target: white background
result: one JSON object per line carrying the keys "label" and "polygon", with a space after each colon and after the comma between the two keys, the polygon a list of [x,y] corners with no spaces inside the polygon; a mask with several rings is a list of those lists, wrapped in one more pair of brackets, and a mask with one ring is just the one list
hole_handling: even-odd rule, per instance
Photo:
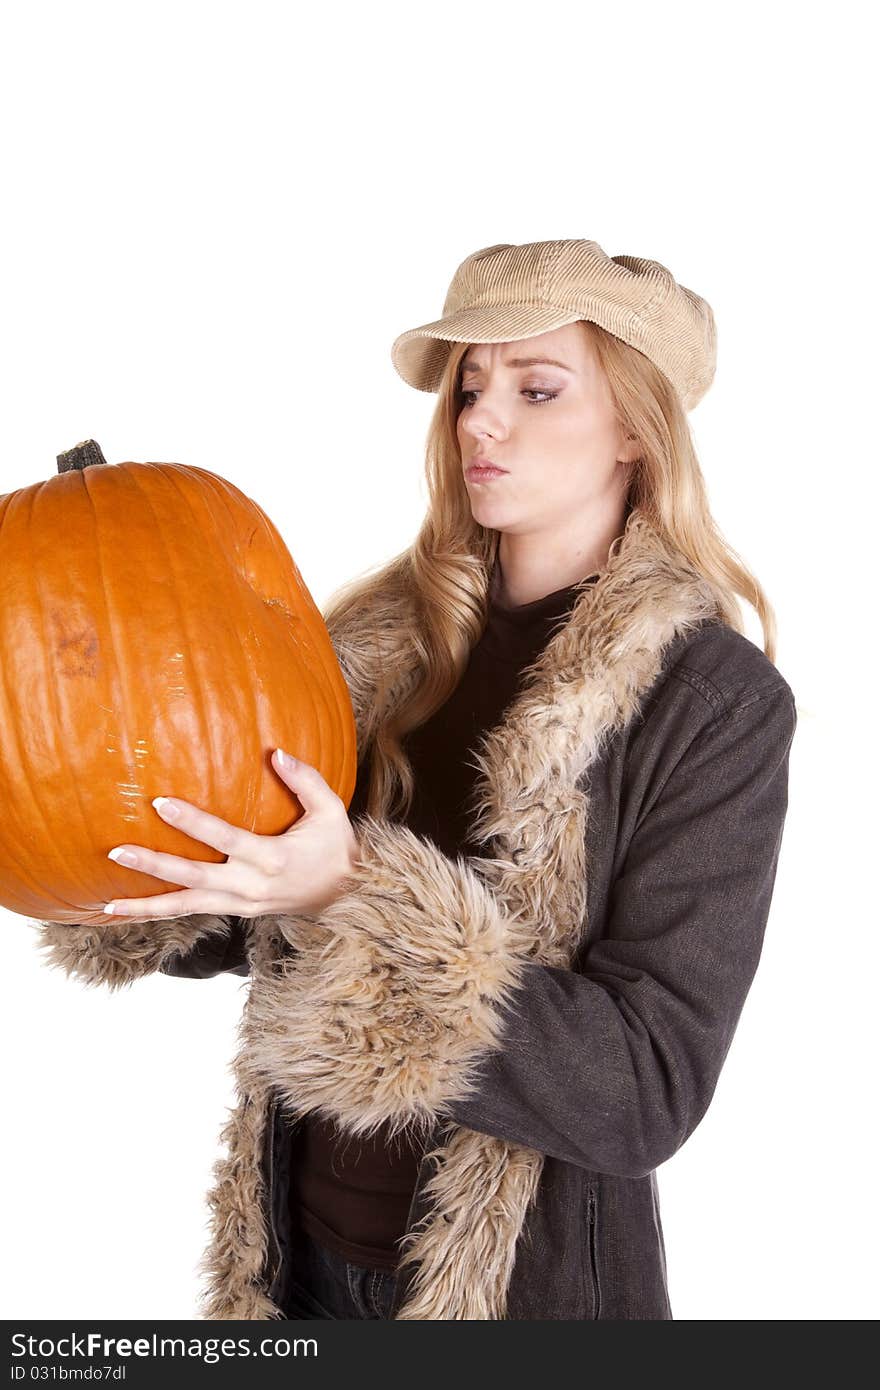
{"label": "white background", "polygon": [[[487,4],[306,6],[274,3],[29,4],[5,7],[0,31],[2,440],[0,494],[54,475],[56,454],[93,436],[109,460],[177,461],[213,470],[240,486],[274,519],[319,605],[338,584],[409,545],[424,513],[423,444],[434,399],[403,384],[388,356],[396,333],[439,316],[450,277],[466,254],[496,242],[588,236],[609,252],[655,257],[712,303],[720,329],[717,381],[691,418],[718,525],[767,589],[779,618],[778,664],[795,691],[801,714],[790,766],[790,806],[764,955],[710,1110],[691,1139],[659,1172],[673,1314],[678,1319],[863,1319],[876,1317],[876,1019],[875,680],[877,224],[872,213],[869,6],[771,4],[625,6]],[[3,911],[3,1317],[189,1318],[196,1315],[196,1265],[208,1236],[204,1197],[232,1093],[230,1066],[247,980],[232,976],[201,982],[153,976],[112,997],[43,966],[28,920]]]}

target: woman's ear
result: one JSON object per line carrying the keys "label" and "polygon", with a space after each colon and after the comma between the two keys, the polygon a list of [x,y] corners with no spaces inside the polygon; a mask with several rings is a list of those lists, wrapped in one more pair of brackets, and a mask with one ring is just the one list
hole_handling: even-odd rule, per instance
{"label": "woman's ear", "polygon": [[640,444],[637,434],[621,428],[621,444],[617,462],[624,465],[631,465],[637,463],[640,457]]}

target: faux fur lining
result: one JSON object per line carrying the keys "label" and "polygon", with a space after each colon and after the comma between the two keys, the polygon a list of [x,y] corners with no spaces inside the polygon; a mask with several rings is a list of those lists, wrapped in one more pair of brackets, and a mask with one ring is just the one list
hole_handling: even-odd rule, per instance
{"label": "faux fur lining", "polygon": [[44,963],[53,968],[60,968],[90,986],[104,985],[115,991],[158,969],[167,957],[178,951],[188,952],[203,938],[229,935],[231,919],[214,914],[191,914],[167,919],[141,920],[103,925],[30,922],[38,935],[38,948],[44,952]]}
{"label": "faux fur lining", "polygon": [[271,1097],[267,1082],[253,1079],[247,1066],[248,1040],[252,1031],[249,1019],[254,999],[265,981],[275,976],[284,954],[284,940],[272,915],[256,919],[251,941],[252,984],[238,1028],[241,1044],[232,1068],[238,1100],[221,1132],[220,1143],[224,1154],[214,1163],[214,1182],[208,1194],[211,1235],[198,1269],[203,1281],[198,1300],[203,1318],[214,1320],[268,1320],[285,1318],[284,1311],[271,1300],[266,1279],[275,1272],[269,1261],[268,1192],[264,1181],[263,1168]]}
{"label": "faux fur lining", "polygon": [[[388,1122],[392,1136],[405,1129],[430,1131],[442,1107],[471,1093],[473,1065],[498,1044],[502,1021],[500,1009],[518,980],[523,962],[515,957],[516,928],[481,881],[460,858],[456,863],[409,830],[364,816],[356,824],[361,853],[344,892],[320,917],[320,935],[311,923],[297,953],[253,995],[247,1038],[246,1070],[253,1082],[268,1081],[290,1108],[301,1113],[317,1112],[335,1118],[343,1130],[366,1137]],[[279,917],[289,938],[295,922]]]}
{"label": "faux fur lining", "polygon": [[220,1142],[226,1153],[214,1165],[214,1182],[207,1199],[211,1217],[211,1238],[198,1267],[203,1280],[200,1296],[201,1313],[206,1319],[263,1320],[283,1318],[285,1313],[272,1302],[263,1283],[268,1235],[265,1215],[267,1199],[261,1165],[264,1139],[267,1132],[268,1097],[265,1086],[254,1090],[245,1089],[242,1076],[238,1077],[239,1100],[220,1133]]}

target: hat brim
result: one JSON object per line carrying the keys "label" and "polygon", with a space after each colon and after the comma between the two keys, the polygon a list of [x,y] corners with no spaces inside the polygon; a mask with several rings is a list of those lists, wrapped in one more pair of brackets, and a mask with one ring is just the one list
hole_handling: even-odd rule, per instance
{"label": "hat brim", "polygon": [[399,334],[392,345],[391,354],[394,367],[403,380],[417,389],[429,392],[437,392],[448,358],[451,344],[457,342],[503,342],[524,339],[585,318],[584,313],[556,307],[522,305],[496,306],[471,307]]}

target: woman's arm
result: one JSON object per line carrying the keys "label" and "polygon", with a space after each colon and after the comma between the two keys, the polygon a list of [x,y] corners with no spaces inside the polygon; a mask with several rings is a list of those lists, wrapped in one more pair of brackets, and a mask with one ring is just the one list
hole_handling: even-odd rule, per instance
{"label": "woman's arm", "polygon": [[773,888],[787,802],[788,757],[796,723],[793,696],[785,684],[741,700],[697,734],[634,835],[610,901],[607,933],[589,949],[581,973],[523,959],[515,925],[463,860],[453,861],[405,828],[364,819],[358,828],[362,855],[350,890],[319,919],[327,934],[304,946],[257,998],[248,1055],[297,1110],[334,1116],[344,1129],[361,1134],[388,1120],[397,1129],[444,1118],[589,1168],[629,1176],[644,1175],[670,1157],[692,1132],[708,1107],[759,959]]}
{"label": "woman's arm", "polygon": [[797,720],[793,699],[787,689],[736,707],[698,736],[669,778],[660,797],[635,834],[610,900],[608,932],[588,950],[582,973],[531,964],[525,969],[522,997],[500,1050],[487,1059],[478,1093],[451,1107],[450,1116],[467,1127],[507,1138],[584,1167],[628,1177],[644,1176],[670,1158],[693,1132],[709,1106],[759,960],[771,901],[787,805],[788,759]]}

